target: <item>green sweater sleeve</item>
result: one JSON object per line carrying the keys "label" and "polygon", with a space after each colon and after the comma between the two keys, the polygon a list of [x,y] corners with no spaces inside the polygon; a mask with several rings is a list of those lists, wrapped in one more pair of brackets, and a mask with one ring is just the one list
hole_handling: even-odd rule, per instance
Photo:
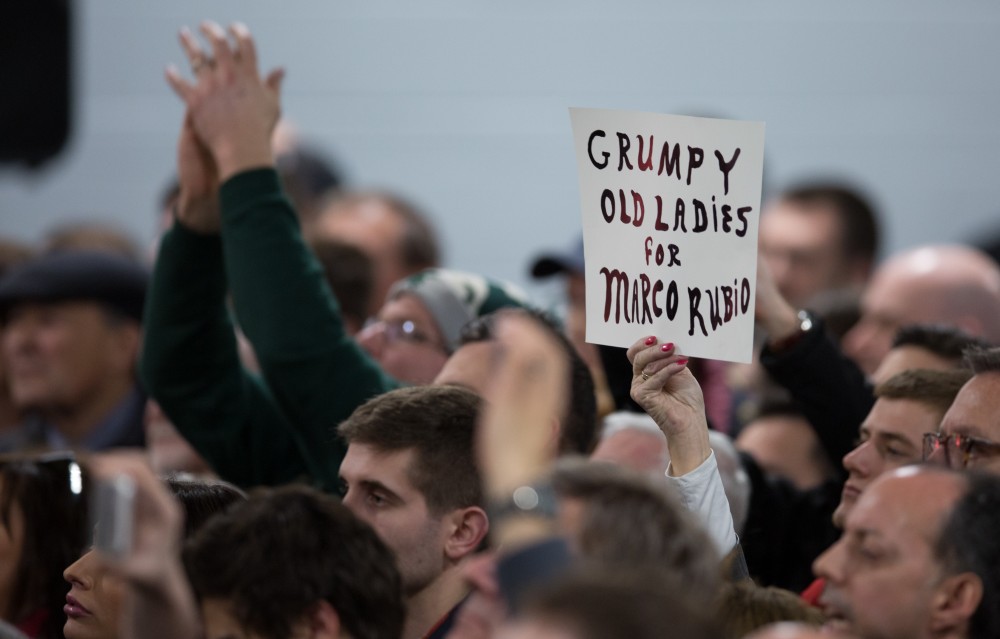
{"label": "green sweater sleeve", "polygon": [[241,486],[274,485],[304,478],[310,473],[300,447],[263,382],[247,373],[240,364],[232,325],[225,305],[226,285],[222,259],[222,245],[218,237],[198,235],[177,224],[163,236],[146,303],[140,372],[145,386],[177,428],[222,478]]}
{"label": "green sweater sleeve", "polygon": [[268,168],[242,172],[223,183],[220,194],[223,218],[222,240],[225,265],[236,315],[244,333],[252,343],[266,381],[291,425],[309,452],[324,482],[335,481],[346,447],[335,433],[336,426],[368,399],[398,386],[345,331],[338,304],[327,284],[319,264],[303,242],[294,210],[282,192],[276,172]]}

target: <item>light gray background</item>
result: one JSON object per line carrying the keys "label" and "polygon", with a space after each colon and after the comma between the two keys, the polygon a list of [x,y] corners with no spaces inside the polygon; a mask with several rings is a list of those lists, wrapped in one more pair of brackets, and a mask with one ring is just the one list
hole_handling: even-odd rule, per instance
{"label": "light gray background", "polygon": [[354,185],[392,188],[428,209],[441,230],[449,266],[487,273],[527,285],[526,265],[541,249],[565,247],[579,231],[578,185],[567,107],[574,106],[699,113],[766,121],[766,183],[773,189],[797,178],[825,174],[851,179],[869,192],[884,214],[887,251],[928,241],[968,239],[999,223],[1000,181],[996,178],[1000,146],[999,3],[913,0],[817,2],[745,1],[704,2],[543,0],[494,2],[443,0],[344,2],[329,0],[170,0],[82,0],[74,4],[76,97],[73,137],[65,153],[38,172],[0,166],[0,234],[34,241],[53,225],[78,216],[116,221],[143,243],[154,237],[156,197],[172,170],[174,138],[182,109],[162,78],[167,62],[184,62],[174,36],[179,26],[208,17],[224,22],[240,19],[254,30],[264,64],[286,66],[285,112],[305,134],[337,159]]}

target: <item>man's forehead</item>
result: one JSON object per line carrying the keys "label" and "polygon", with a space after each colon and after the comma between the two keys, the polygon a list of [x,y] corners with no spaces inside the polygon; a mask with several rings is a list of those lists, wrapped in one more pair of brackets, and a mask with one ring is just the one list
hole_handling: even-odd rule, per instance
{"label": "man's forehead", "polygon": [[[766,206],[761,219],[763,225],[770,216],[770,221],[778,221],[779,217],[795,216],[808,220],[810,225],[823,224],[829,226],[835,226],[838,230],[841,228],[840,217],[833,206],[825,203],[812,203],[808,204],[792,199],[781,198],[770,203]],[[839,238],[829,238],[834,241]]]}
{"label": "man's forehead", "polygon": [[432,315],[425,305],[417,296],[404,291],[386,301],[379,312],[379,319],[386,321],[407,319],[424,323],[434,324]]}
{"label": "man's forehead", "polygon": [[911,344],[905,344],[891,349],[884,358],[872,377],[872,381],[877,385],[904,371],[914,369],[937,370],[953,370],[957,365],[957,361],[943,357],[922,346]]}
{"label": "man's forehead", "polygon": [[965,434],[1000,441],[1000,372],[988,372],[975,375],[962,387],[942,421],[942,431],[949,434]]}
{"label": "man's forehead", "polygon": [[414,453],[412,448],[397,450],[385,450],[374,445],[360,442],[353,442],[349,445],[340,469],[340,475],[345,479],[351,481],[376,481],[397,483],[404,481],[409,484],[408,473]]}
{"label": "man's forehead", "polygon": [[394,234],[385,231],[401,229],[403,222],[398,213],[379,198],[366,197],[347,201],[334,202],[322,214],[320,222],[327,232],[347,241],[362,241],[375,245],[383,245],[392,244],[398,241],[398,232]]}
{"label": "man's forehead", "polygon": [[[109,326],[108,322],[100,321],[111,317],[120,317],[114,311],[101,302],[88,299],[61,299],[59,300],[26,300],[15,303],[0,317],[4,322],[15,321],[19,318],[23,319],[38,316],[56,318],[67,321],[72,325],[79,328],[88,327],[98,328]],[[135,321],[128,318],[130,323],[135,324]]]}
{"label": "man's forehead", "polygon": [[920,437],[929,430],[933,430],[938,424],[941,414],[926,404],[915,399],[880,397],[876,401],[862,425],[862,429],[867,431],[871,434],[881,434],[909,438],[913,436]]}
{"label": "man's forehead", "polygon": [[10,303],[10,309],[14,312],[22,311],[49,310],[102,310],[105,308],[103,304],[96,300],[85,298],[69,298],[45,299],[25,298],[27,299],[16,300]]}
{"label": "man's forehead", "polygon": [[915,466],[909,466],[886,474],[876,479],[861,496],[846,522],[846,528],[854,533],[862,532],[891,539],[901,539],[918,535],[928,541],[933,541],[941,521],[951,509],[963,491],[962,482],[958,475],[939,470]]}

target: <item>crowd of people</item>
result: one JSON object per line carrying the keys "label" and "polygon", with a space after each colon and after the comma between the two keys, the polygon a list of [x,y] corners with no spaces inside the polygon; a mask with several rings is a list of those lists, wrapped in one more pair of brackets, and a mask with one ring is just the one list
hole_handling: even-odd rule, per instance
{"label": "crowd of people", "polygon": [[760,217],[755,363],[741,366],[688,358],[671,335],[647,335],[625,350],[586,343],[583,244],[558,237],[570,250],[539,256],[533,276],[563,278],[567,311],[557,320],[516,287],[490,277],[443,267],[433,225],[420,209],[392,193],[354,191],[306,147],[286,144],[278,133],[282,71],[262,75],[249,30],[206,23],[179,36],[191,72],[168,69],[167,80],[186,108],[178,140],[176,181],[162,197],[163,231],[151,260],[111,230],[85,225],[57,229],[41,247],[0,247],[0,636],[79,639],[180,638],[528,639],[812,637],[980,639],[1000,637],[1000,266],[973,246],[927,244],[879,260],[879,219],[864,197],[840,183],[816,182],[791,187],[768,201]]}

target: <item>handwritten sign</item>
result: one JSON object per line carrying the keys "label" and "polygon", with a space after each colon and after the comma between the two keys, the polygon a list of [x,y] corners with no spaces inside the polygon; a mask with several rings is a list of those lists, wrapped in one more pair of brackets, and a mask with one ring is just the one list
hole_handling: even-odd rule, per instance
{"label": "handwritten sign", "polygon": [[764,123],[593,109],[570,109],[579,172],[586,272],[587,341],[625,347],[650,334],[674,342],[684,355],[741,362],[751,361],[756,267],[758,218],[760,208],[764,136]]}

